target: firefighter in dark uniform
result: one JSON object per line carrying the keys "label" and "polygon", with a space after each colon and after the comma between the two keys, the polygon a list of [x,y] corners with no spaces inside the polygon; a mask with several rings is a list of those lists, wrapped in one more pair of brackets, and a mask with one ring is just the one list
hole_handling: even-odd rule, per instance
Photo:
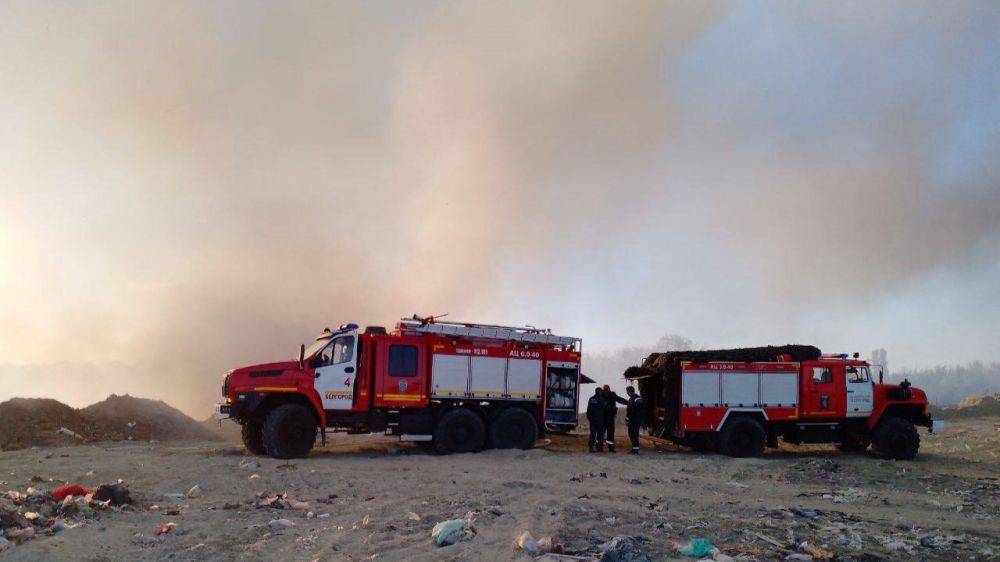
{"label": "firefighter in dark uniform", "polygon": [[605,402],[602,396],[602,390],[599,385],[595,390],[595,394],[588,400],[586,415],[589,423],[590,431],[590,435],[588,445],[589,452],[603,452]]}
{"label": "firefighter in dark uniform", "polygon": [[631,454],[639,455],[639,431],[644,422],[645,411],[644,404],[640,395],[635,390],[633,386],[626,387],[628,397],[626,411],[626,422],[628,429],[628,433],[631,444]]}
{"label": "firefighter in dark uniform", "polygon": [[617,408],[617,403],[627,404],[626,400],[619,397],[616,393],[611,390],[609,385],[604,385],[602,396],[605,401],[605,410],[604,423],[606,435],[606,442],[609,452],[615,453],[615,431]]}

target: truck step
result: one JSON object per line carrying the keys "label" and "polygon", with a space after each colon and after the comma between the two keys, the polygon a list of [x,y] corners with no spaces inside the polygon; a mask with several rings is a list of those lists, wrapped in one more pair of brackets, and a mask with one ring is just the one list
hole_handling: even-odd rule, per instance
{"label": "truck step", "polygon": [[423,441],[425,442],[434,440],[432,435],[414,434],[403,434],[399,437],[401,441]]}

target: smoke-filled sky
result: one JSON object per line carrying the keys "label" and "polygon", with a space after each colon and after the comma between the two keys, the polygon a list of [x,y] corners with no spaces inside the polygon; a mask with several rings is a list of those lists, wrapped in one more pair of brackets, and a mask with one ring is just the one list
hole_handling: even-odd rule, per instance
{"label": "smoke-filled sky", "polygon": [[0,396],[51,396],[78,406],[123,391],[163,399],[201,417],[218,398],[219,376],[230,367],[288,357],[325,326],[349,322],[391,325],[402,315],[450,312],[458,320],[539,325],[584,338],[585,351],[654,344],[664,333],[683,334],[705,347],[809,342],[833,353],[888,348],[895,367],[1000,359],[1000,9],[996,2],[581,2],[499,3],[9,2],[0,3]]}

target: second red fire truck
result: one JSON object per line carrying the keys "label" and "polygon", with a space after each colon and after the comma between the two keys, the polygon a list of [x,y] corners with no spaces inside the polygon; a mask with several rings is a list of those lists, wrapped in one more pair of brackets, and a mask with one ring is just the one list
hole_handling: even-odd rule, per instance
{"label": "second red fire truck", "polygon": [[580,375],[581,339],[534,328],[451,322],[415,317],[401,320],[392,332],[373,325],[361,331],[355,323],[324,331],[309,347],[302,345],[298,359],[235,369],[224,376],[222,392],[226,401],[218,407],[218,418],[230,418],[241,424],[243,441],[249,451],[284,458],[303,456],[313,447],[318,430],[324,438],[327,431],[354,433],[384,432],[404,440],[429,443],[439,452],[470,452],[485,448],[530,448],[546,428],[565,432],[576,426]]}
{"label": "second red fire truck", "polygon": [[624,376],[637,382],[646,405],[651,436],[700,449],[715,449],[732,456],[751,456],[778,445],[779,438],[789,443],[834,443],[844,450],[863,450],[870,445],[883,456],[898,459],[912,459],[917,453],[920,441],[916,426],[938,429],[944,423],[930,419],[926,394],[906,381],[900,384],[883,384],[880,368],[847,354],[822,355],[819,349],[809,345],[706,351],[683,351],[649,355],[641,367],[631,367]]}

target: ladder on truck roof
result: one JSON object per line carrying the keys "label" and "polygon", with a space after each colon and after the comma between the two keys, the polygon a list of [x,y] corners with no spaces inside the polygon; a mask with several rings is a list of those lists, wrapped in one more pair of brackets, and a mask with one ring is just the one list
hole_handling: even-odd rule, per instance
{"label": "ladder on truck roof", "polygon": [[404,330],[413,332],[474,338],[497,339],[512,341],[548,344],[552,345],[571,346],[582,340],[579,338],[554,335],[548,330],[531,327],[521,327],[432,320],[416,318],[402,318],[400,324]]}

